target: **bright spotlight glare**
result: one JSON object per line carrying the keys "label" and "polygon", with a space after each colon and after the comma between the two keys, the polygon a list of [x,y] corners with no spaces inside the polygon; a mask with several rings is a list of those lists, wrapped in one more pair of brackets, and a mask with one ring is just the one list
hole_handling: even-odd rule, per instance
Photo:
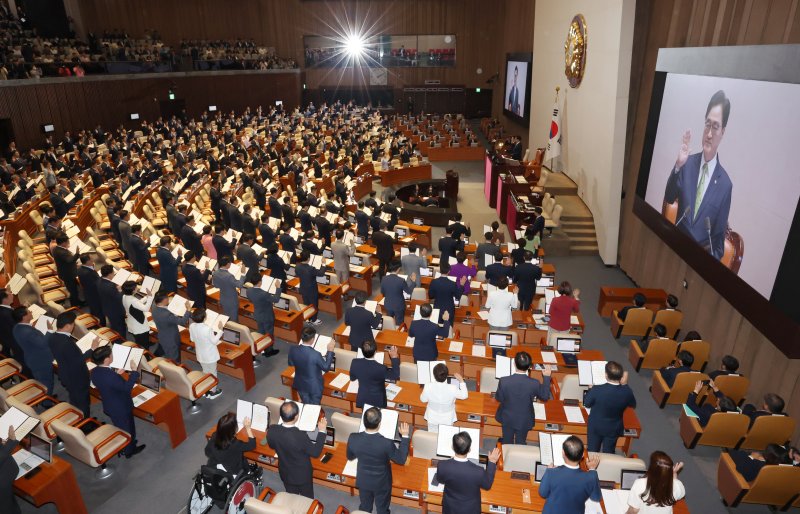
{"label": "bright spotlight glare", "polygon": [[360,57],[364,52],[365,42],[363,38],[357,35],[349,35],[345,42],[345,50],[348,55],[353,58]]}

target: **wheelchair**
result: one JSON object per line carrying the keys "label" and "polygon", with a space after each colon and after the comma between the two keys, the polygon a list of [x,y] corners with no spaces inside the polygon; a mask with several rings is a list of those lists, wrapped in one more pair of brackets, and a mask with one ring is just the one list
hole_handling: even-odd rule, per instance
{"label": "wheelchair", "polygon": [[255,464],[251,464],[241,473],[235,477],[231,474],[207,465],[202,466],[199,473],[195,476],[187,506],[187,514],[205,514],[215,507],[226,514],[245,514],[245,500],[250,497],[258,497],[263,488],[262,469]]}

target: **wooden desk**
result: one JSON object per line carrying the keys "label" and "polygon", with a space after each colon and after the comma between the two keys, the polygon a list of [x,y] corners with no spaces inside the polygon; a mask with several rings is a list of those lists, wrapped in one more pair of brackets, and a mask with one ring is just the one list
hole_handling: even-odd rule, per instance
{"label": "wooden desk", "polygon": [[51,502],[55,505],[59,514],[87,514],[87,509],[84,503],[72,466],[66,461],[55,455],[51,464],[45,463],[41,465],[41,471],[29,478],[23,477],[14,481],[14,493],[37,507]]}
{"label": "wooden desk", "polygon": [[420,164],[420,165],[382,171],[378,172],[381,179],[381,186],[385,187],[406,182],[412,182],[424,180],[431,180],[432,174],[432,166],[429,164]]}
{"label": "wooden desk", "polygon": [[506,174],[501,173],[498,177],[496,208],[499,220],[506,220],[508,209],[508,199],[512,193],[520,195],[526,195],[532,198],[533,196],[530,190],[531,184],[527,182],[518,183],[514,175]]}
{"label": "wooden desk", "polygon": [[358,176],[355,180],[355,184],[352,190],[353,196],[355,198],[356,202],[373,191],[373,183],[372,185],[373,176],[371,172]]}
{"label": "wooden desk", "polygon": [[620,310],[622,307],[633,304],[633,296],[637,293],[644,294],[647,299],[646,307],[651,310],[656,311],[666,305],[667,292],[662,289],[653,289],[607,286],[602,286],[600,289],[600,294],[598,302],[598,313],[603,317],[610,317],[613,310]]}
{"label": "wooden desk", "polygon": [[[319,304],[319,311],[333,314],[338,319],[342,317],[343,313],[342,286],[337,284],[326,285],[318,284]],[[302,303],[302,297],[297,289],[300,281],[296,276],[287,281],[288,288],[287,293],[297,298],[298,302]]]}
{"label": "wooden desk", "polygon": [[414,236],[416,243],[430,250],[432,247],[432,235],[431,237],[432,229],[430,225],[414,225],[413,223],[403,220],[398,220],[398,225],[408,227],[410,235]]}
{"label": "wooden desk", "polygon": [[492,161],[492,157],[489,153],[485,153],[485,160],[484,193],[490,207],[496,208],[497,204],[498,180],[499,173],[516,174],[522,174],[524,171],[524,166],[510,166],[506,164],[497,164]]}
{"label": "wooden desk", "polygon": [[285,311],[277,308],[273,310],[275,315],[274,336],[289,341],[294,342],[299,341],[301,332],[303,327],[304,319],[302,313],[298,311]]}
{"label": "wooden desk", "polygon": [[460,161],[481,160],[485,153],[485,149],[481,145],[474,147],[467,146],[451,147],[428,147],[427,154],[429,161]]}

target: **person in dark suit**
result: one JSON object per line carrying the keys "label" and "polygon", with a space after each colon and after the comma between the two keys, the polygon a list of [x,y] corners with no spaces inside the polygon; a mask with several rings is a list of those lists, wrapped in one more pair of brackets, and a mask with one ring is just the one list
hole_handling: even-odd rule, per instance
{"label": "person in dark suit", "polygon": [[763,452],[747,452],[740,450],[730,450],[729,454],[736,466],[736,470],[740,473],[745,480],[751,483],[756,479],[761,470],[768,465],[775,465],[788,464],[791,462],[786,449],[777,444],[769,443]]}
{"label": "person in dark suit", "polygon": [[279,475],[287,493],[302,495],[308,498],[314,499],[313,472],[311,460],[319,457],[324,447],[326,434],[327,420],[323,415],[318,422],[317,430],[311,434],[301,431],[295,426],[298,420],[299,409],[296,403],[288,400],[281,405],[280,410],[281,424],[276,423],[269,426],[267,433],[267,444],[280,456],[278,465]]}
{"label": "person in dark suit", "polygon": [[274,243],[268,247],[267,254],[267,259],[266,266],[269,271],[271,277],[278,279],[282,281],[282,290],[285,291],[286,287],[287,275],[286,271],[290,269],[291,265],[283,260],[279,253],[279,249],[278,245]]}
{"label": "person in dark suit", "polygon": [[135,269],[139,273],[143,275],[149,275],[151,270],[149,261],[150,261],[149,245],[142,237],[142,229],[140,224],[136,224],[131,227],[131,237],[129,243],[132,253]]}
{"label": "person in dark suit", "polygon": [[394,318],[395,322],[398,326],[403,323],[405,312],[405,299],[403,293],[410,294],[413,290],[415,283],[416,276],[409,276],[406,280],[398,275],[401,265],[399,261],[391,261],[388,266],[389,273],[381,279],[380,285],[381,293],[384,297],[384,309],[387,314]]}
{"label": "person in dark suit", "polygon": [[80,254],[80,261],[81,265],[78,267],[77,272],[79,283],[83,291],[83,296],[90,309],[90,313],[98,319],[101,326],[106,326],[106,321],[105,316],[103,311],[102,302],[97,293],[97,285],[100,279],[90,254]]}
{"label": "person in dark suit", "polygon": [[534,426],[534,412],[532,403],[535,398],[544,401],[550,399],[551,368],[546,364],[542,372],[543,378],[543,384],[527,375],[531,365],[531,356],[526,352],[518,352],[514,358],[514,363],[517,369],[512,375],[500,378],[495,397],[499,404],[495,417],[501,423],[503,444],[526,444],[527,434]]}
{"label": "person in dark suit", "polygon": [[728,217],[730,209],[732,192],[732,183],[726,171],[719,161],[718,148],[724,136],[730,113],[730,101],[721,89],[711,97],[706,111],[704,128],[702,138],[702,152],[690,155],[691,131],[687,130],[683,135],[682,142],[675,164],[670,172],[664,195],[664,204],[671,204],[677,201],[677,227],[691,237],[717,259],[721,259],[724,252],[725,233],[728,227]]}
{"label": "person in dark suit", "polygon": [[783,411],[785,406],[785,402],[782,397],[774,393],[765,394],[761,408],[756,407],[754,404],[745,404],[741,412],[751,418],[750,424],[751,428],[757,418],[762,416],[779,415],[786,415]]}
{"label": "person in dark suit", "polygon": [[77,280],[77,262],[79,259],[79,254],[73,254],[69,249],[69,239],[66,234],[62,232],[56,236],[56,245],[52,251],[53,259],[56,265],[58,277],[63,281],[70,294],[70,304],[74,307],[81,306],[79,291]]}
{"label": "person in dark suit", "polygon": [[445,275],[444,264],[449,264],[449,258],[454,257],[459,252],[464,250],[464,242],[454,237],[454,225],[448,225],[446,228],[446,235],[439,240],[438,247],[440,254],[440,272]]}
{"label": "person in dark suit", "polygon": [[[585,512],[585,504],[588,499],[599,502],[602,498],[598,475],[596,469],[600,462],[600,455],[596,453],[590,454],[587,460],[588,471],[584,472],[580,468],[580,463],[584,455],[584,446],[581,440],[575,436],[571,436],[563,442],[562,448],[565,465],[548,469],[545,473],[539,486],[539,495],[546,499],[543,514],[576,514]],[[554,452],[559,450],[553,447]]]}
{"label": "person in dark suit", "polygon": [[[113,425],[129,433],[131,437],[131,441],[123,450],[125,457],[130,458],[144,450],[146,445],[137,445],[136,430],[133,411],[134,407],[131,394],[134,386],[137,382],[139,375],[138,371],[129,371],[127,380],[121,376],[122,370],[112,370],[109,366],[113,360],[111,345],[107,345],[95,349],[92,353],[92,360],[97,366],[91,371],[91,381],[97,389],[102,399],[103,411],[111,420]],[[130,367],[134,367],[132,361]]]}
{"label": "person in dark suit", "polygon": [[69,213],[70,206],[58,193],[55,186],[49,187],[49,200],[55,211],[56,216],[59,218],[63,218]]}
{"label": "person in dark suit", "polygon": [[396,447],[393,441],[385,438],[379,432],[382,417],[380,409],[371,406],[363,415],[363,420],[365,431],[351,434],[348,439],[347,446],[347,456],[348,460],[358,459],[356,482],[359,492],[360,505],[359,510],[371,512],[374,504],[378,514],[388,514],[391,500],[392,480],[391,461],[403,466],[408,456],[409,446],[409,427],[407,423],[400,423],[399,430],[401,437],[400,446]]}
{"label": "person in dark suit", "polygon": [[505,261],[501,259],[486,266],[485,273],[486,281],[497,288],[501,278],[510,278],[513,276],[514,268],[505,264]]}
{"label": "person in dark suit", "polygon": [[689,372],[694,361],[693,355],[689,351],[683,350],[678,353],[676,359],[672,365],[662,368],[658,371],[661,375],[663,379],[670,388],[673,386],[676,378],[680,373]]}
{"label": "person in dark suit", "polygon": [[109,327],[123,337],[127,333],[125,308],[122,302],[122,293],[116,284],[111,281],[115,273],[115,269],[111,264],[106,264],[101,267],[101,277],[97,284],[97,294],[103,305],[103,311],[108,320]]}
{"label": "person in dark suit", "polygon": [[612,361],[608,361],[605,366],[606,384],[592,386],[587,392],[584,398],[584,405],[592,409],[588,419],[588,451],[593,452],[614,453],[618,437],[622,436],[624,431],[623,414],[628,407],[635,408],[636,402],[633,392],[627,384],[627,374],[619,363]]}
{"label": "person in dark suit", "polygon": [[291,227],[295,226],[295,215],[291,204],[292,198],[287,196],[283,198],[283,203],[281,206],[281,210],[283,217],[283,222]]}
{"label": "person in dark suit", "polygon": [[[275,293],[268,292],[257,286],[247,288],[247,298],[252,303],[254,312],[253,317],[257,324],[257,329],[260,334],[269,335],[274,340],[274,323],[275,319],[274,310],[274,304],[278,303],[281,298],[279,286]],[[279,350],[274,348],[274,346],[270,346],[263,354],[268,357],[279,353]]]}
{"label": "person in dark suit", "polygon": [[159,264],[159,279],[161,282],[161,290],[173,293],[177,291],[178,268],[183,256],[182,250],[178,249],[178,254],[177,258],[172,255],[172,240],[170,236],[164,236],[160,238],[158,249],[156,251],[156,257]]}
{"label": "person in dark suit", "polygon": [[502,257],[500,247],[492,242],[494,236],[492,232],[487,232],[484,234],[485,242],[478,244],[475,253],[475,260],[478,270],[484,270],[486,267],[486,262],[485,255],[493,255],[495,260],[500,260]]}
{"label": "person in dark suit", "polygon": [[641,293],[635,293],[633,297],[633,305],[628,305],[619,310],[617,315],[621,321],[625,321],[626,318],[629,311],[633,309],[644,309],[647,302],[647,299],[645,295]]}
{"label": "person in dark suit", "polygon": [[179,235],[181,242],[186,249],[195,252],[196,255],[203,255],[204,251],[201,236],[197,234],[192,225],[194,222],[194,217],[190,215],[186,217],[187,221],[182,227]]}
{"label": "person in dark suit", "polygon": [[440,325],[430,319],[433,309],[430,303],[425,303],[420,306],[420,313],[421,319],[412,321],[408,331],[408,336],[414,338],[413,355],[415,362],[422,361],[435,361],[438,357],[438,348],[436,342],[437,337],[443,338],[448,336],[450,329],[450,318],[448,312],[443,313],[442,317],[444,324]]}
{"label": "person in dark suit", "polygon": [[704,386],[703,381],[697,381],[693,391],[687,396],[686,406],[697,415],[698,422],[701,427],[705,427],[714,413],[721,412],[739,412],[734,401],[721,393],[712,380],[708,384],[717,400],[716,408],[708,401],[699,406],[697,403],[697,397]]}
{"label": "person in dark suit", "polygon": [[361,291],[356,294],[355,301],[355,306],[345,311],[344,324],[350,328],[349,341],[351,351],[356,351],[361,348],[364,342],[369,341],[375,341],[372,330],[378,328],[382,322],[382,318],[380,314],[371,312],[364,307],[367,297],[365,292]]}
{"label": "person in dark suit", "polygon": [[233,261],[233,252],[236,246],[235,242],[228,242],[222,235],[225,230],[224,226],[220,224],[216,224],[214,228],[215,235],[212,238],[212,243],[217,253],[217,260],[220,260],[222,257],[227,256]]}
{"label": "person in dark suit", "polygon": [[357,235],[365,240],[368,236],[369,232],[369,217],[363,209],[365,208],[363,202],[359,202],[356,212],[354,216],[356,221]]}
{"label": "person in dark suit", "polygon": [[206,268],[202,270],[198,269],[197,264],[197,254],[190,250],[184,256],[184,263],[182,266],[182,272],[186,281],[186,291],[188,298],[194,302],[194,308],[205,308],[207,295],[206,288],[206,282],[211,273],[207,263]]}
{"label": "person in dark suit", "polygon": [[454,319],[455,315],[455,300],[460,299],[463,292],[463,286],[448,278],[450,268],[449,264],[445,263],[440,266],[441,275],[431,281],[428,290],[428,297],[433,303],[433,307],[440,310],[440,321],[445,312],[449,313],[449,319]]}
{"label": "person in dark suit", "polygon": [[319,237],[321,239],[324,241],[324,246],[330,246],[331,242],[332,231],[332,227],[331,222],[324,216],[328,213],[327,208],[323,207],[320,212],[319,215],[314,218],[314,223],[316,226]]}
{"label": "person in dark suit", "polygon": [[130,213],[124,209],[119,212],[120,219],[117,225],[120,237],[120,245],[123,251],[128,258],[132,258],[133,256],[130,246],[131,230],[131,226],[129,222],[130,218]]}
{"label": "person in dark suit", "polygon": [[527,251],[524,254],[524,262],[514,267],[511,276],[518,289],[517,295],[520,305],[520,310],[530,310],[535,295],[537,282],[542,276],[541,268],[533,263],[534,256],[533,252]]}
{"label": "person in dark suit", "polygon": [[[712,371],[707,374],[711,380],[715,380],[718,376],[738,374],[737,372],[739,368],[739,362],[737,358],[731,355],[725,355],[722,359],[720,369]],[[700,339],[699,337],[696,339]]]}
{"label": "person in dark suit", "polygon": [[323,391],[323,378],[322,373],[329,371],[333,358],[333,350],[335,345],[332,339],[328,345],[325,357],[313,348],[317,333],[313,327],[304,327],[301,336],[301,340],[298,345],[290,347],[288,358],[288,366],[295,366],[295,373],[293,387],[298,393],[303,403],[320,405]]}
{"label": "person in dark suit", "polygon": [[394,239],[383,231],[387,226],[385,222],[381,221],[380,226],[380,230],[374,231],[372,235],[372,242],[376,249],[376,256],[379,262],[379,278],[383,278],[389,268],[390,264],[393,260],[395,255],[394,250]]}
{"label": "person in dark suit", "polygon": [[274,244],[277,238],[275,231],[269,224],[269,217],[266,213],[261,216],[261,222],[258,227],[258,233],[261,238],[261,245],[266,248],[268,248],[273,244]]}
{"label": "person in dark suit", "polygon": [[380,408],[386,407],[387,397],[386,398],[385,380],[398,380],[400,375],[400,361],[397,347],[389,347],[388,351],[392,367],[388,368],[383,364],[374,360],[376,345],[374,341],[365,341],[362,348],[363,358],[357,358],[352,361],[350,369],[350,381],[357,381],[359,385],[356,401],[357,407],[362,408],[365,403]]}
{"label": "person in dark suit", "polygon": [[299,290],[304,304],[309,305],[313,305],[317,312],[307,321],[317,326],[323,322],[316,317],[319,310],[319,292],[316,277],[320,277],[325,275],[324,270],[316,268],[308,264],[310,255],[305,249],[300,253],[299,262],[296,266],[296,275],[300,281]]}
{"label": "person in dark suit", "polygon": [[245,281],[255,285],[259,284],[261,279],[260,261],[263,256],[258,254],[252,247],[255,237],[251,234],[244,234],[237,249],[237,257],[247,269],[245,277]]}
{"label": "person in dark suit", "polygon": [[478,465],[468,460],[472,442],[470,435],[466,432],[459,432],[452,437],[452,446],[455,456],[451,459],[438,462],[435,479],[444,486],[443,501],[443,514],[477,513],[481,512],[481,489],[489,490],[493,483],[496,471],[496,466],[502,451],[498,448],[494,448],[488,456],[488,462],[485,470]]}
{"label": "person in dark suit", "polygon": [[282,218],[282,214],[281,207],[280,203],[278,199],[278,192],[277,188],[270,188],[270,196],[268,200],[270,215],[272,217],[278,218]]}
{"label": "person in dark suit", "polygon": [[227,256],[219,258],[218,263],[219,267],[212,275],[212,284],[219,289],[219,294],[220,298],[219,303],[223,312],[231,321],[238,322],[239,316],[239,299],[238,288],[242,287],[245,281],[245,277],[241,277],[237,280],[229,271],[231,264],[231,258]]}
{"label": "person in dark suit", "polygon": [[156,355],[162,354],[179,364],[181,360],[180,351],[180,339],[179,326],[185,326],[190,318],[191,313],[190,309],[192,305],[187,301],[185,304],[186,311],[183,316],[177,316],[167,308],[170,302],[170,294],[162,290],[155,294],[151,311],[153,323],[154,323],[158,332],[158,347],[155,352]]}
{"label": "person in dark suit", "polygon": [[[452,230],[452,238],[460,242],[463,236],[471,237],[471,230],[468,224],[462,224],[462,213],[457,213],[453,215],[454,223],[451,224]],[[462,248],[454,253],[453,255],[457,254],[459,251],[463,251],[463,243]]]}
{"label": "person in dark suit", "polygon": [[81,411],[86,418],[90,416],[89,385],[89,372],[85,361],[90,357],[91,351],[97,348],[100,341],[99,336],[92,342],[91,349],[82,354],[71,335],[74,328],[76,316],[75,311],[67,311],[58,315],[56,322],[56,331],[47,335],[47,343],[58,366],[58,373],[59,379],[66,389],[69,395],[69,402]]}
{"label": "person in dark suit", "polygon": [[33,378],[47,387],[47,394],[52,396],[54,385],[53,356],[48,345],[46,336],[31,324],[32,316],[27,307],[16,307],[13,312],[13,319],[15,323],[12,330],[13,337],[17,344],[23,349],[24,363],[32,374]]}

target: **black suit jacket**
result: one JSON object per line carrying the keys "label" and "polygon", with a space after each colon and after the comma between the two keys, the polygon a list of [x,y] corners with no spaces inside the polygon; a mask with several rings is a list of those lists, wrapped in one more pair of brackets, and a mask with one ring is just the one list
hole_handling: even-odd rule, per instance
{"label": "black suit jacket", "polygon": [[347,445],[347,456],[348,460],[358,459],[357,469],[356,486],[367,491],[384,491],[392,487],[392,473],[390,461],[403,466],[408,456],[409,444],[409,437],[403,437],[398,448],[393,441],[385,438],[378,433],[357,432],[350,435]]}
{"label": "black suit jacket", "polygon": [[224,256],[229,256],[233,261],[233,250],[235,247],[235,242],[228,242],[225,238],[218,234],[214,234],[212,238],[212,243],[217,253],[217,260],[221,259]]}
{"label": "black suit jacket", "polygon": [[95,269],[84,266],[80,266],[77,271],[79,280],[84,292],[84,297],[90,308],[91,313],[101,319],[103,319],[103,307],[102,302],[97,293],[98,290],[97,285],[100,281],[100,277]]}
{"label": "black suit jacket", "polygon": [[438,349],[436,343],[436,337],[447,337],[451,323],[448,320],[442,327],[429,319],[421,319],[412,321],[407,335],[414,338],[413,356],[416,361],[432,361],[437,359],[438,355]]}
{"label": "black suit jacket", "polygon": [[141,274],[146,275],[150,273],[150,268],[149,259],[150,261],[149,246],[142,238],[132,234],[130,241],[130,246],[133,253],[133,256],[136,269]]}
{"label": "black suit jacket", "polygon": [[472,462],[460,462],[453,459],[438,462],[436,477],[438,482],[444,485],[443,506],[443,514],[481,513],[481,489],[489,490],[493,483],[497,465],[489,461],[485,470]]}
{"label": "black suit jacket", "polygon": [[76,262],[80,259],[78,254],[72,254],[69,250],[59,246],[55,246],[52,253],[57,269],[58,275],[66,285],[74,284],[78,275]]}
{"label": "black suit jacket", "polygon": [[622,436],[624,431],[623,414],[627,407],[636,407],[636,400],[630,387],[626,385],[602,384],[593,387],[587,391],[584,401],[584,406],[592,408],[588,421],[588,430],[604,437]]}
{"label": "black suit jacket", "polygon": [[458,251],[463,250],[464,246],[463,242],[451,236],[445,236],[439,240],[438,246],[440,253],[440,262],[448,262],[449,257],[454,257]]}
{"label": "black suit jacket", "polygon": [[346,310],[345,315],[344,322],[350,329],[349,341],[351,350],[355,351],[360,348],[365,341],[374,341],[372,329],[378,328],[382,319],[380,315],[374,314],[365,308],[360,306],[356,306]]}
{"label": "black suit jacket", "polygon": [[60,380],[69,391],[89,391],[89,372],[86,363],[92,351],[90,350],[83,354],[70,336],[59,332],[55,332],[47,335],[47,341],[52,354],[58,365],[58,375]]}
{"label": "black suit jacket", "polygon": [[377,407],[382,408],[386,407],[387,397],[386,398],[385,379],[398,380],[400,371],[400,362],[399,357],[391,359],[392,368],[388,368],[384,365],[372,359],[360,358],[354,359],[351,364],[350,371],[350,381],[358,381],[359,385],[356,402],[357,407],[362,408],[365,403]]}
{"label": "black suit jacket", "polygon": [[296,266],[296,275],[300,281],[299,290],[304,299],[318,298],[318,286],[316,281],[316,277],[325,275],[324,271],[316,268],[305,263],[301,263]]}
{"label": "black suit jacket", "polygon": [[324,432],[318,432],[315,439],[311,440],[307,432],[302,431],[295,427],[288,427],[277,424],[269,425],[267,436],[267,442],[270,447],[275,450],[279,457],[278,467],[280,477],[284,484],[290,484],[296,486],[309,485],[313,483],[313,471],[310,459],[319,457],[323,449],[326,435]]}
{"label": "black suit jacket", "polygon": [[503,424],[518,430],[530,430],[534,425],[533,399],[537,398],[545,401],[550,399],[550,387],[551,377],[544,376],[544,384],[524,374],[517,373],[500,379],[496,394],[496,399],[500,403],[495,418]]}
{"label": "black suit jacket", "polygon": [[[698,422],[701,427],[705,427],[714,413],[718,412],[709,402],[705,403],[701,406],[697,406],[697,393],[691,392],[688,396],[686,403],[686,406],[694,412],[698,417]],[[715,395],[718,399],[724,395],[720,392],[716,392]]]}
{"label": "black suit jacket", "polygon": [[111,320],[125,319],[125,310],[122,301],[122,294],[114,283],[109,280],[100,278],[97,283],[97,289],[99,298],[103,305],[103,313]]}
{"label": "black suit jacket", "polygon": [[393,238],[382,231],[375,231],[372,236],[372,241],[376,249],[376,255],[380,260],[389,261],[394,258]]}
{"label": "black suit jacket", "polygon": [[533,298],[535,295],[537,281],[541,279],[542,273],[540,267],[528,262],[524,262],[518,265],[513,269],[512,276],[514,281],[517,285],[518,289],[518,296],[525,298]]}

